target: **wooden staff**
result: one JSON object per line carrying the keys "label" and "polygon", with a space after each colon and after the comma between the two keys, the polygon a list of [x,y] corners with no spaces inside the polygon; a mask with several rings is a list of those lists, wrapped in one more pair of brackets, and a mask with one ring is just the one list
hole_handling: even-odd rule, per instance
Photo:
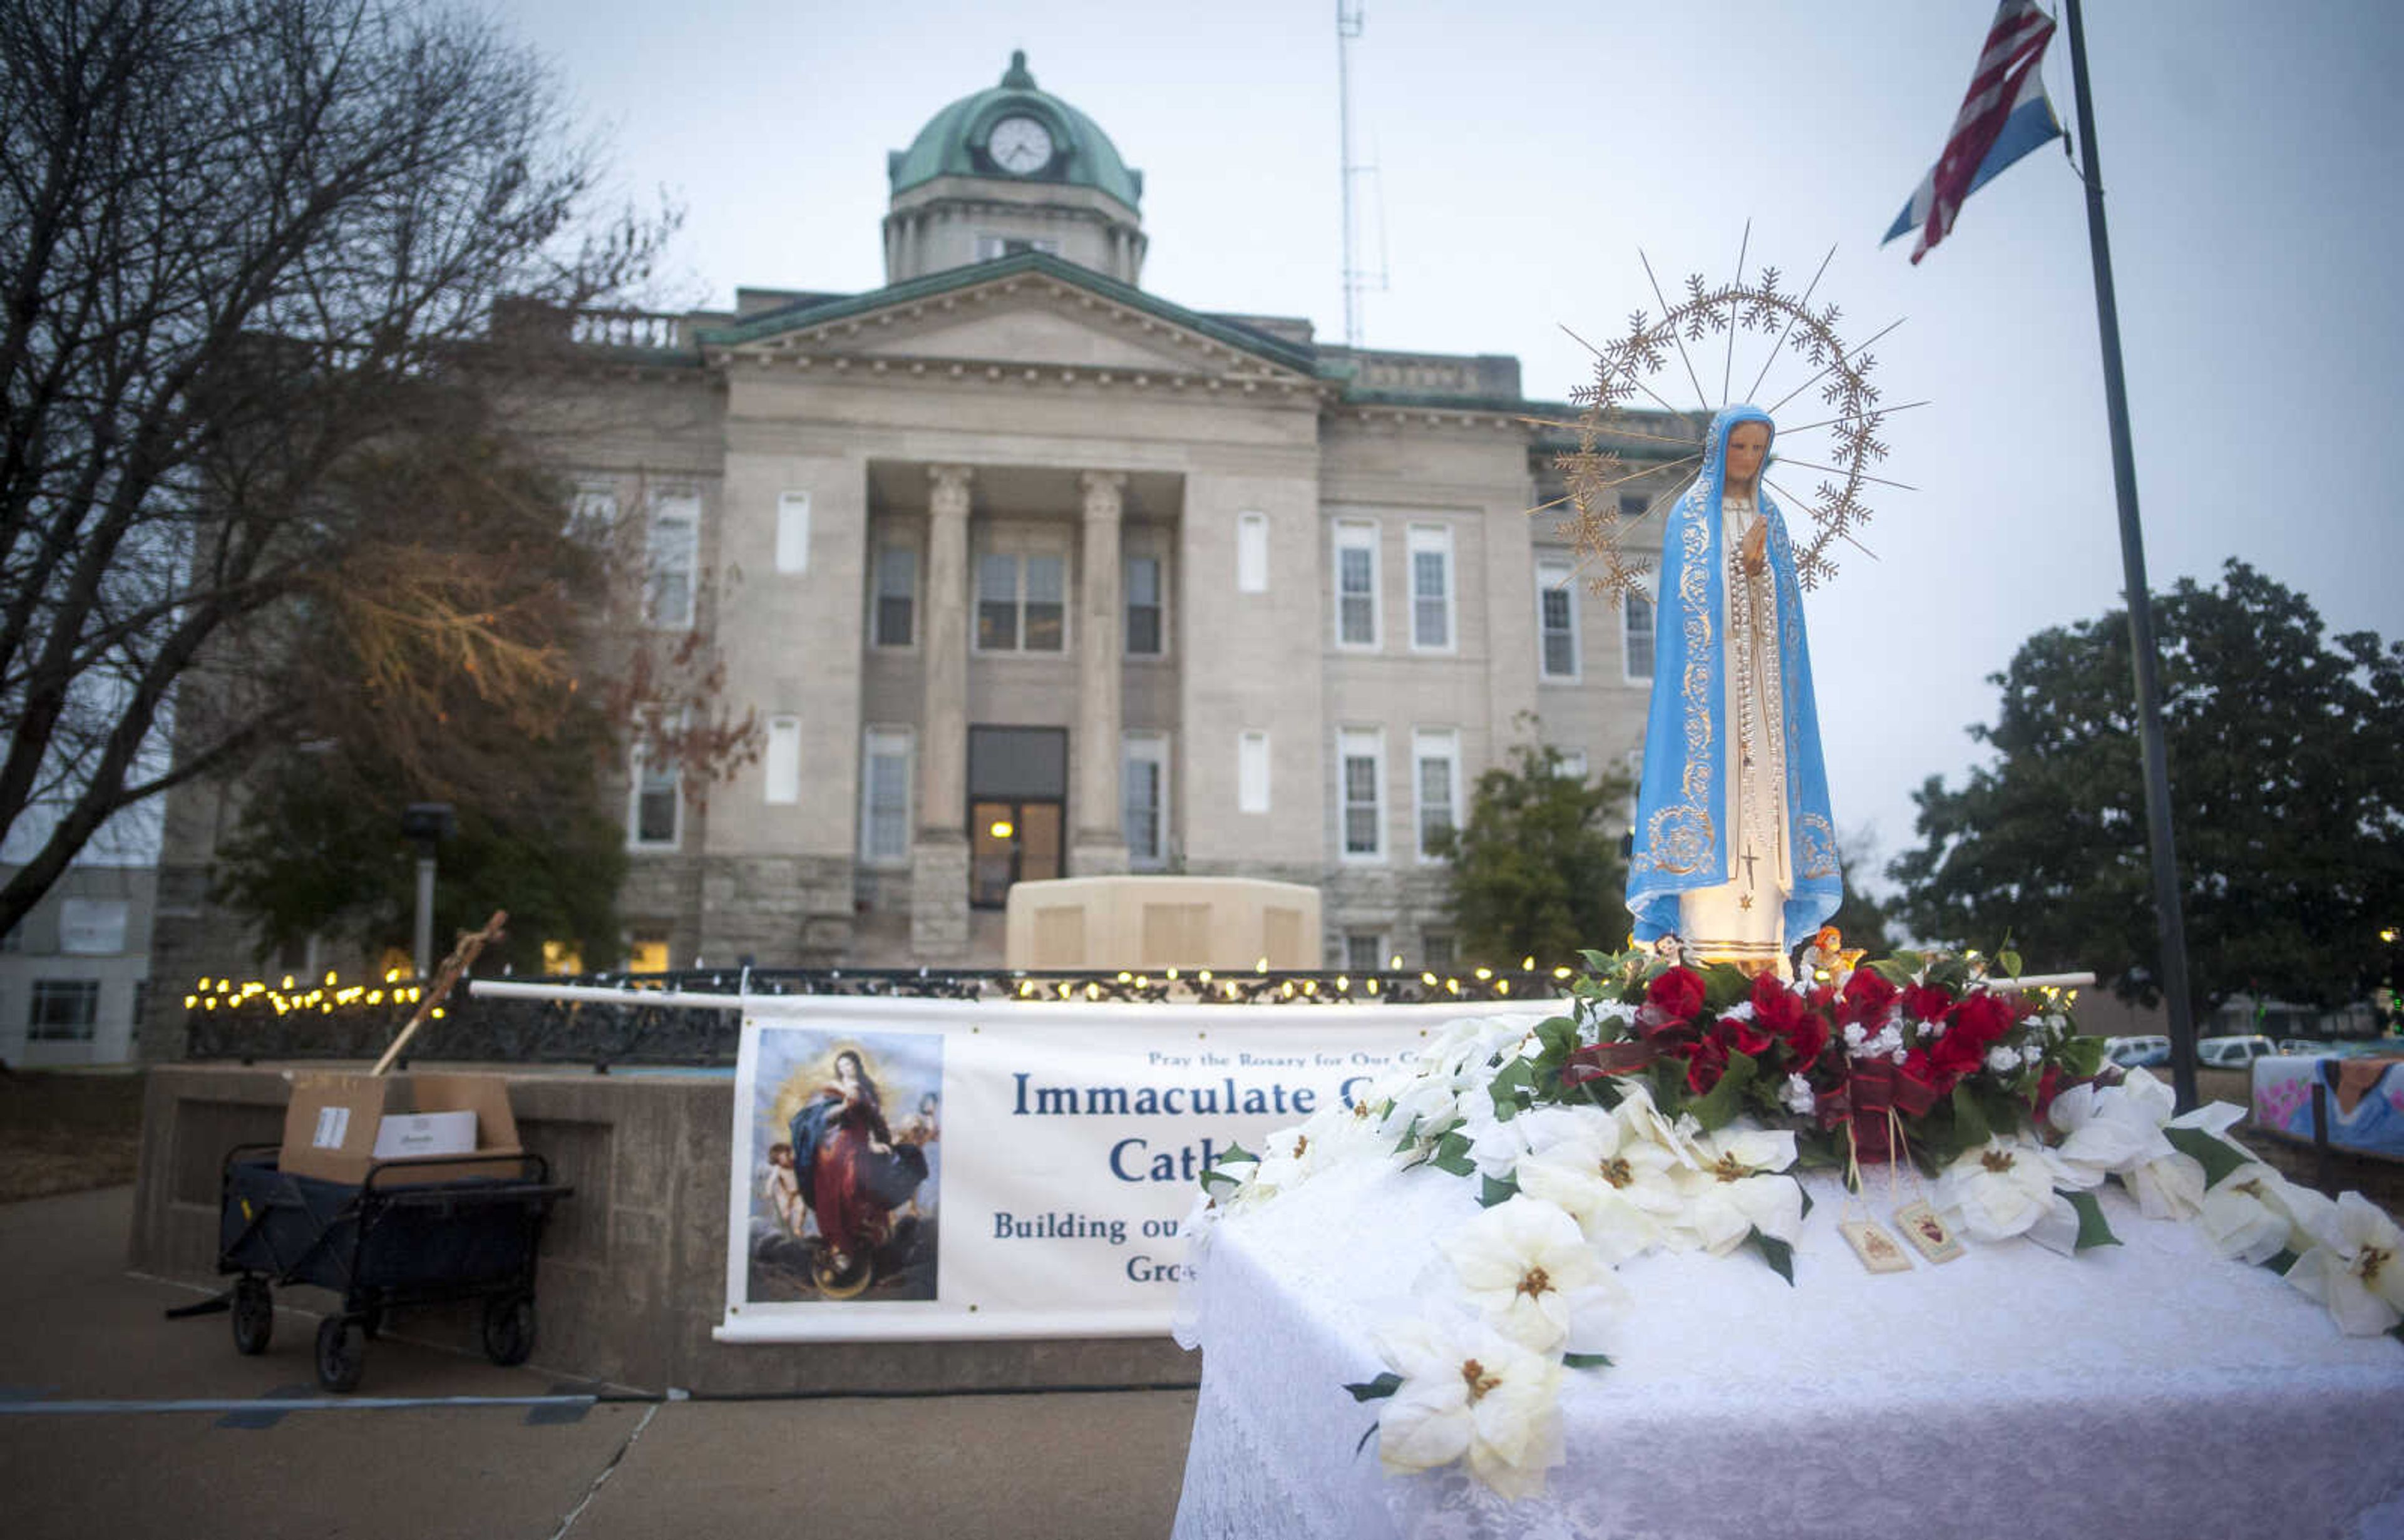
{"label": "wooden staff", "polygon": [[453,951],[438,970],[430,987],[424,994],[413,1015],[387,1048],[371,1071],[374,1076],[385,1076],[415,1033],[468,969],[483,947],[503,939],[507,912],[496,910],[481,931],[461,932]]}

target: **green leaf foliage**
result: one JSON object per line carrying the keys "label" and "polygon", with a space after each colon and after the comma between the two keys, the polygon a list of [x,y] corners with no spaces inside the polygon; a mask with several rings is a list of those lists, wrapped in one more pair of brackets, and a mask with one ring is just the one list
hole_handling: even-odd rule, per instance
{"label": "green leaf foliage", "polygon": [[1520,1190],[1514,1176],[1499,1179],[1489,1176],[1482,1176],[1479,1201],[1481,1207],[1489,1208],[1496,1206],[1517,1195]]}
{"label": "green leaf foliage", "polygon": [[1966,1080],[1956,1085],[1951,1097],[1955,1132],[1963,1148],[1984,1143],[1992,1137],[1992,1130],[1971,1084]]}
{"label": "green leaf foliage", "polygon": [[2290,1250],[2283,1249],[2264,1262],[2265,1267],[2283,1277],[2289,1272],[2300,1258],[2299,1254]]}
{"label": "green leaf foliage", "polygon": [[1488,1087],[1498,1119],[1507,1122],[1532,1100],[1535,1087],[1535,1066],[1531,1061],[1514,1056],[1496,1071]]}
{"label": "green leaf foliage", "polygon": [[1535,1032],[1547,1057],[1557,1062],[1578,1045],[1577,1025],[1570,1016],[1552,1016],[1538,1024]]}
{"label": "green leaf foliage", "polygon": [[[2330,636],[2309,600],[2234,559],[2211,588],[2185,579],[2153,602],[2191,994],[2200,1013],[2240,992],[2333,1007],[2404,981],[2404,948],[2377,945],[2377,933],[2404,914],[2404,646],[2365,632]],[[1952,940],[2004,933],[2042,970],[2090,969],[2123,996],[2150,1004],[2159,998],[2158,936],[2146,842],[2147,820],[2127,616],[2115,611],[2031,637],[1993,681],[2002,693],[1994,721],[1971,730],[1994,757],[1956,788],[1933,777],[1916,794],[1920,844],[1888,867],[1906,892],[1900,916],[1916,935]]]}
{"label": "green leaf foliage", "polygon": [[2100,1203],[2093,1193],[2086,1191],[2067,1191],[2057,1189],[2057,1194],[2069,1201],[2078,1216],[2078,1229],[2073,1252],[2083,1251],[2097,1246],[2121,1244],[2105,1221]]}
{"label": "green leaf foliage", "polygon": [[1512,749],[1508,761],[1481,774],[1471,796],[1468,819],[1456,829],[1440,831],[1431,848],[1449,862],[1449,912],[1462,956],[1499,963],[1530,956],[1546,964],[1582,957],[1598,969],[1609,960],[1589,950],[1595,938],[1626,934],[1630,920],[1624,905],[1625,862],[1611,817],[1628,802],[1628,781],[1617,773],[1580,777],[1566,770],[1559,749],[1533,746],[1537,722],[1524,713],[1519,722],[1530,740]]}
{"label": "green leaf foliage", "polygon": [[1759,1252],[1768,1266],[1792,1286],[1795,1282],[1793,1266],[1793,1248],[1791,1243],[1768,1235],[1754,1226],[1750,1228],[1743,1243]]}
{"label": "green leaf foliage", "polygon": [[[491,783],[479,800],[455,802],[456,833],[438,845],[433,932],[438,958],[457,931],[480,928],[496,908],[509,911],[508,934],[489,958],[522,973],[542,973],[544,941],[569,943],[595,971],[619,964],[622,943],[614,899],[627,865],[622,804],[603,794],[600,768],[614,740],[596,711],[579,706],[549,739],[529,739],[462,701],[453,718],[460,734],[509,738],[513,779]],[[400,832],[400,813],[412,802],[451,800],[381,755],[372,742],[335,739],[283,750],[261,768],[232,836],[219,852],[219,894],[230,908],[252,921],[264,958],[314,935],[350,944],[368,957],[410,950],[414,926],[417,849]]]}
{"label": "green leaf foliage", "polygon": [[1740,1050],[1730,1050],[1727,1070],[1708,1093],[1688,1102],[1686,1108],[1707,1130],[1714,1130],[1723,1127],[1742,1110],[1745,1090],[1759,1074],[1757,1061]]}
{"label": "green leaf foliage", "polygon": [[1455,1131],[1447,1133],[1440,1139],[1429,1162],[1436,1169],[1451,1174],[1465,1177],[1474,1173],[1475,1166],[1470,1155],[1471,1141],[1467,1136]]}
{"label": "green leaf foliage", "polygon": [[1360,1383],[1347,1383],[1343,1388],[1351,1393],[1357,1404],[1390,1397],[1400,1389],[1404,1381],[1399,1374],[1389,1371],[1380,1374],[1371,1380]]}
{"label": "green leaf foliage", "polygon": [[2105,1051],[2105,1040],[2099,1036],[2080,1035],[2072,1037],[2062,1044],[2061,1051],[2065,1075],[2074,1080],[2090,1078],[2098,1073],[2103,1064]]}
{"label": "green leaf foliage", "polygon": [[1701,971],[1705,985],[1705,1005],[1713,1012],[1723,1012],[1749,997],[1753,982],[1741,970],[1729,963],[1716,963],[1706,966]]}
{"label": "green leaf foliage", "polygon": [[2175,1149],[2195,1158],[2203,1168],[2207,1187],[2215,1186],[2227,1176],[2248,1163],[2248,1156],[2229,1143],[2199,1128],[2165,1127],[2163,1135]]}
{"label": "green leaf foliage", "polygon": [[1565,1352],[1561,1360],[1563,1366],[1576,1369],[1603,1368],[1614,1366],[1613,1360],[1605,1353],[1591,1353]]}

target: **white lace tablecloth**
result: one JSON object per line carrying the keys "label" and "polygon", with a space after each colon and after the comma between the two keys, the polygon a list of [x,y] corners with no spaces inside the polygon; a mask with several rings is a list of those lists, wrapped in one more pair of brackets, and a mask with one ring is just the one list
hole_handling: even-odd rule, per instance
{"label": "white lace tablecloth", "polygon": [[[1842,1191],[1815,1178],[1792,1289],[1749,1250],[1727,1258],[1652,1253],[1620,1269],[1636,1301],[1614,1319],[1609,1369],[1567,1372],[1562,1406],[1569,1461],[1552,1472],[1545,1497],[1509,1504],[1454,1469],[1397,1479],[1382,1474],[1374,1442],[1354,1449],[1378,1411],[1340,1388],[1380,1373],[1371,1331],[1419,1309],[1413,1286],[1438,1260],[1431,1239],[1476,1212],[1471,1184],[1426,1169],[1397,1174],[1374,1162],[1335,1169],[1215,1230],[1189,1300],[1206,1359],[1176,1532],[1181,1540],[1263,1536],[1571,1536],[1637,1540],[1794,1537],[2135,1540],[2139,1536],[2357,1540],[2404,1535],[2404,1342],[2341,1337],[2325,1309],[2267,1269],[2224,1260],[2191,1225],[2145,1221],[2114,1186],[2102,1198],[2121,1244],[2064,1257],[2022,1240],[1975,1247],[1952,1264],[1869,1276],[1838,1232]],[[1869,1195],[1882,1220],[1899,1202],[1873,1171]]]}

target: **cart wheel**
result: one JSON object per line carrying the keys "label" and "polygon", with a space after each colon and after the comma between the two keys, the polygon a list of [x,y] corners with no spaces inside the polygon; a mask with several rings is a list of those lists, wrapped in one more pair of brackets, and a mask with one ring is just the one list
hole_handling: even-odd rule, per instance
{"label": "cart wheel", "polygon": [[384,1323],[384,1311],[381,1304],[368,1306],[360,1312],[359,1323],[361,1332],[366,1340],[374,1341],[380,1337]]}
{"label": "cart wheel", "polygon": [[487,1300],[482,1321],[482,1340],[485,1352],[492,1363],[505,1367],[524,1364],[534,1348],[537,1332],[535,1307],[531,1296],[519,1292],[496,1295]]}
{"label": "cart wheel", "polygon": [[238,1352],[246,1355],[258,1355],[267,1349],[272,1336],[273,1314],[270,1287],[263,1279],[245,1275],[236,1281],[231,1315],[233,1340]]}
{"label": "cart wheel", "polygon": [[349,1323],[342,1316],[329,1316],[322,1321],[316,1336],[315,1370],[320,1388],[336,1393],[346,1393],[355,1389],[360,1380],[365,1349],[363,1338],[352,1336]]}

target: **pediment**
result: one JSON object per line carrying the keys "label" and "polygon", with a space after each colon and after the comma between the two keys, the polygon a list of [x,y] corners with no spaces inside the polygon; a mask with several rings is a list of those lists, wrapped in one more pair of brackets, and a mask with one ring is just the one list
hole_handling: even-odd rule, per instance
{"label": "pediment", "polygon": [[1013,365],[1189,372],[1221,372],[1224,359],[1215,365],[1207,353],[1169,332],[1136,329],[1088,314],[1082,315],[1040,300],[1003,300],[927,322],[863,335],[860,352],[878,357],[938,358]]}
{"label": "pediment", "polygon": [[1307,383],[1307,371],[1253,349],[1197,318],[1181,321],[1172,306],[1088,290],[1070,279],[1022,271],[929,293],[915,286],[835,307],[836,314],[796,315],[790,325],[733,343],[731,353],[773,357],[817,357],[1007,367]]}

